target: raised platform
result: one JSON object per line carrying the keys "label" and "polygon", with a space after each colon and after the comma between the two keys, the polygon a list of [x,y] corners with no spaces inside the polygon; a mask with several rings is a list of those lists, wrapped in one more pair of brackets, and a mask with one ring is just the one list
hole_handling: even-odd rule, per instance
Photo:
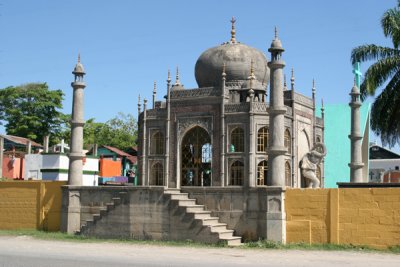
{"label": "raised platform", "polygon": [[342,182],[338,182],[337,184],[339,188],[387,188],[400,187],[400,183],[360,183]]}

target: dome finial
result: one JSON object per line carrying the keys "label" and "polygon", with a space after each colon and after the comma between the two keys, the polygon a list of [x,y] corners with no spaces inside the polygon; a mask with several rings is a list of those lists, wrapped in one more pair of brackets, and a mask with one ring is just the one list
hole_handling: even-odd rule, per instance
{"label": "dome finial", "polygon": [[80,63],[80,51],[78,54],[78,63]]}
{"label": "dome finial", "polygon": [[155,80],[154,83],[153,94],[156,94],[157,89],[156,91],[157,88],[155,87],[157,87],[156,82]]}
{"label": "dome finial", "polygon": [[275,39],[278,39],[278,29],[275,25]]}
{"label": "dome finial", "polygon": [[236,20],[234,16],[233,16],[230,22],[231,22],[232,26],[231,33],[231,38],[230,42],[232,43],[236,43],[235,35],[236,33],[235,28],[235,24]]}
{"label": "dome finial", "polygon": [[176,70],[176,80],[175,85],[180,85],[179,74],[179,69],[177,65]]}

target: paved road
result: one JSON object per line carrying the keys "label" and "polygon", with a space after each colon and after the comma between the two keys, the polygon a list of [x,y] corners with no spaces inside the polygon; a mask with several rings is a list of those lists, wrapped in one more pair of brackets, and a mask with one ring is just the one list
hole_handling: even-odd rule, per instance
{"label": "paved road", "polygon": [[207,266],[211,267],[218,266],[234,267],[239,266],[249,266],[253,267],[262,266],[319,266],[327,267],[336,266],[356,266],[365,267],[369,266],[400,267],[400,255],[386,254],[382,253],[348,252],[308,251],[284,250],[267,250],[228,248],[205,248],[167,247],[148,245],[127,244],[102,242],[98,243],[90,243],[37,240],[27,236],[15,237],[0,236],[0,267],[55,267],[59,266],[74,267],[138,266],[142,267],[153,266],[183,266],[187,267]]}

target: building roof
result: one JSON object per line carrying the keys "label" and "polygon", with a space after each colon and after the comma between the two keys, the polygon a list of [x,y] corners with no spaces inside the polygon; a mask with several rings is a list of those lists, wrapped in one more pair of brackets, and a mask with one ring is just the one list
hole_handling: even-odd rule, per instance
{"label": "building roof", "polygon": [[7,150],[8,149],[12,147],[26,147],[26,146],[30,140],[31,143],[31,146],[34,147],[43,147],[42,145],[31,140],[23,137],[21,137],[10,135],[6,135],[0,134],[0,136],[4,138],[5,142],[4,141],[4,146]]}
{"label": "building roof", "polygon": [[370,153],[369,159],[399,159],[400,157],[400,155],[396,153],[378,145],[374,144],[375,145],[371,145],[369,149]]}
{"label": "building roof", "polygon": [[127,153],[117,148],[109,146],[103,145],[101,146],[113,152],[119,156],[123,157],[127,157],[132,156]]}

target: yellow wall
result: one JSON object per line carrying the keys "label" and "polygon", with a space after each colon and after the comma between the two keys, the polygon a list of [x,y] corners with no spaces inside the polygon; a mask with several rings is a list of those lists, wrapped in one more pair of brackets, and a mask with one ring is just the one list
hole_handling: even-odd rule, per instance
{"label": "yellow wall", "polygon": [[286,194],[287,236],[287,242],[328,243],[362,245],[367,245],[379,248],[384,248],[389,246],[400,245],[400,188],[375,188],[371,189],[367,188],[359,189],[347,188],[345,189],[287,189]]}
{"label": "yellow wall", "polygon": [[0,182],[0,229],[36,229],[54,231],[58,231],[60,228],[61,212],[61,186],[66,184],[66,182],[42,181],[12,181],[8,182]]}

